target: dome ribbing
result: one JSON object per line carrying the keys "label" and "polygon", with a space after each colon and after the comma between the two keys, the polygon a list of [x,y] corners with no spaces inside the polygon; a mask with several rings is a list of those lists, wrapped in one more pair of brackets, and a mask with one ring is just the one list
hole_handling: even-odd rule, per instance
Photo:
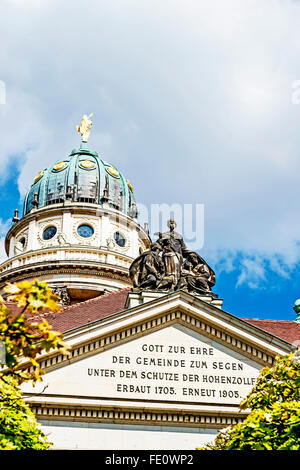
{"label": "dome ribbing", "polygon": [[62,160],[58,160],[51,166],[38,174],[26,195],[24,203],[23,216],[30,212],[34,208],[39,208],[53,204],[63,203],[67,200],[74,202],[82,202],[102,205],[104,203],[136,219],[137,215],[136,203],[132,187],[129,181],[113,166],[98,157],[98,152],[92,152],[86,148],[86,144],[82,143],[79,150],[73,150],[69,156]]}

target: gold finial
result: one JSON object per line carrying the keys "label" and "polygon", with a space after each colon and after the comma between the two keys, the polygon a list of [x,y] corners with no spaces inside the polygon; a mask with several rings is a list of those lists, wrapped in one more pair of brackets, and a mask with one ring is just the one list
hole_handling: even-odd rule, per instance
{"label": "gold finial", "polygon": [[92,125],[92,121],[90,119],[93,115],[93,113],[92,112],[89,116],[85,115],[84,114],[81,120],[80,125],[76,126],[77,131],[81,134],[81,138],[82,142],[87,142],[90,134],[90,130]]}

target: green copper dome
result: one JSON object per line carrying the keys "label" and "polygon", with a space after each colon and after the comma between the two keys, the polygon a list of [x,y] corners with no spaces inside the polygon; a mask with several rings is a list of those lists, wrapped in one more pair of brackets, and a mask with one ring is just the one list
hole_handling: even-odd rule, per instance
{"label": "green copper dome", "polygon": [[293,307],[294,311],[296,312],[297,316],[296,322],[299,322],[300,324],[300,299],[297,299],[295,302],[294,306]]}
{"label": "green copper dome", "polygon": [[23,216],[29,212],[34,208],[39,208],[53,204],[63,203],[67,200],[74,202],[82,202],[102,205],[104,203],[128,215],[133,218],[137,218],[136,202],[130,182],[124,178],[122,174],[113,166],[99,158],[98,154],[87,149],[86,143],[82,143],[79,150],[73,150],[67,158],[57,161],[51,166],[38,174],[26,195],[24,203]]}

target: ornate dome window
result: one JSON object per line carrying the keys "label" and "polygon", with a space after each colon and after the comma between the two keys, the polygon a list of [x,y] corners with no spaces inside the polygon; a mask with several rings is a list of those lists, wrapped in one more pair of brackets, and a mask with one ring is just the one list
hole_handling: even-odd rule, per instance
{"label": "ornate dome window", "polygon": [[24,248],[26,243],[26,239],[24,235],[19,241],[23,247]]}
{"label": "ornate dome window", "polygon": [[86,224],[81,224],[77,229],[77,233],[82,237],[87,238],[91,237],[94,233],[94,230],[90,225]]}
{"label": "ornate dome window", "polygon": [[115,178],[120,178],[120,174],[118,170],[115,167],[111,166],[106,166],[106,168],[105,168],[108,173]]}
{"label": "ornate dome window", "polygon": [[80,161],[79,166],[84,169],[87,170],[91,170],[95,168],[95,163],[90,160],[82,160],[84,161]]}
{"label": "ornate dome window", "polygon": [[119,232],[115,232],[114,235],[114,239],[117,244],[118,245],[123,248],[126,244],[126,240],[124,236]]}
{"label": "ornate dome window", "polygon": [[44,173],[43,171],[40,171],[34,179],[34,183],[35,183],[40,180]]}
{"label": "ornate dome window", "polygon": [[56,171],[57,172],[62,170],[66,168],[67,166],[67,162],[63,161],[59,161],[61,162],[56,163],[54,166],[52,171]]}
{"label": "ornate dome window", "polygon": [[56,234],[57,232],[57,228],[54,226],[50,226],[46,228],[43,233],[43,239],[45,240],[49,240],[53,238]]}

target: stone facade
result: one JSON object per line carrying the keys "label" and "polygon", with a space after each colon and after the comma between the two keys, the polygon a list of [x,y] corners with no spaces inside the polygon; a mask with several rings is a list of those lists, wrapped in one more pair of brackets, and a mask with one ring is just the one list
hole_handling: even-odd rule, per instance
{"label": "stone facade", "polygon": [[[132,186],[116,168],[100,159],[96,152],[90,152],[84,140],[80,147],[63,160],[38,173],[25,197],[23,218],[19,219],[17,210],[5,242],[8,259],[0,265],[0,293],[6,282],[38,279],[48,283],[58,295],[62,310],[59,314],[48,312],[34,316],[35,322],[46,318],[55,330],[63,332],[71,350],[69,357],[56,352],[40,355],[39,360],[46,373],[43,382],[36,385],[22,384],[24,396],[55,449],[193,449],[213,440],[219,429],[242,421],[248,413],[239,411],[239,403],[250,391],[262,367],[273,364],[275,356],[291,352],[300,341],[300,324],[281,325],[280,330],[269,324],[265,326],[238,318],[223,310],[223,301],[211,290],[215,283],[215,273],[197,252],[189,252],[181,235],[175,231],[176,222],[170,218],[168,232],[160,233],[155,243],[151,243],[147,228],[139,225],[137,208]],[[18,307],[8,301],[8,306],[18,314]]]}
{"label": "stone facade", "polygon": [[[57,449],[67,448],[78,449],[111,449],[112,439],[118,449],[192,449],[212,440],[219,429],[243,420],[247,413],[239,411],[238,404],[250,391],[261,368],[272,364],[276,355],[284,355],[295,348],[292,344],[187,293],[178,291],[111,314],[107,309],[101,319],[101,298],[86,302],[86,315],[78,326],[65,332],[65,338],[73,350],[68,358],[59,354],[48,354],[40,359],[47,373],[42,383],[33,388],[24,384],[24,393],[42,426]],[[71,316],[79,306],[65,308],[61,315]],[[88,321],[87,315],[91,316],[92,307],[100,319]],[[46,318],[55,326],[60,314]],[[103,296],[113,299],[118,293]]]}

